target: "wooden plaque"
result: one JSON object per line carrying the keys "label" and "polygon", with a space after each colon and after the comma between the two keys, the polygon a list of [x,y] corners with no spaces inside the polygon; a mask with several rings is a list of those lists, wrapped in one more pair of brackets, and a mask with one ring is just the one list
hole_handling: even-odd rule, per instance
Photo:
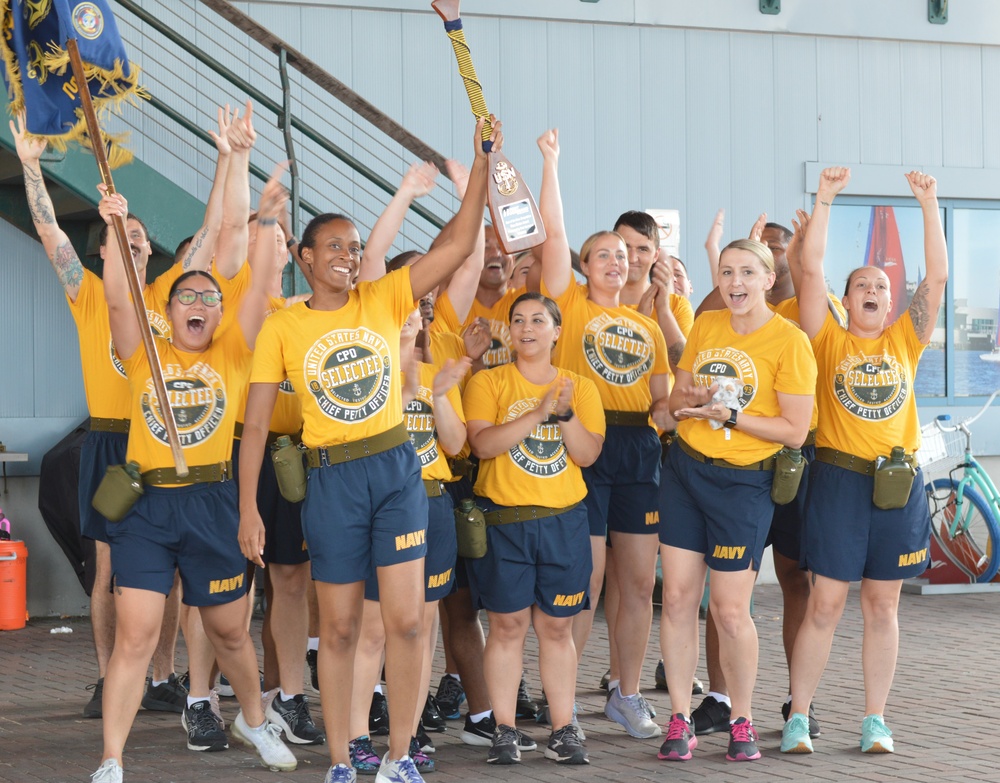
{"label": "wooden plaque", "polygon": [[523,179],[501,152],[489,152],[489,164],[490,172],[487,199],[497,238],[504,252],[510,256],[544,243],[546,235],[539,211],[532,195]]}

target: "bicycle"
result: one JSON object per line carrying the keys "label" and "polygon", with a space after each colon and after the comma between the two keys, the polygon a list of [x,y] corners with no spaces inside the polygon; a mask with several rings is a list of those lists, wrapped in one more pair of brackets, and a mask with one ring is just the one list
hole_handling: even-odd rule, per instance
{"label": "bicycle", "polygon": [[931,518],[931,532],[942,552],[971,582],[986,583],[994,579],[1000,567],[1000,491],[972,454],[970,426],[983,415],[1000,393],[997,389],[976,414],[954,425],[947,424],[952,417],[943,414],[921,429],[923,443],[917,455],[926,480],[925,486]]}

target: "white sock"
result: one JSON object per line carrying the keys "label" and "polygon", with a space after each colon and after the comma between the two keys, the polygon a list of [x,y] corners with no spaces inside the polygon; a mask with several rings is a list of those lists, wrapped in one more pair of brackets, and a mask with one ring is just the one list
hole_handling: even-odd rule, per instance
{"label": "white sock", "polygon": [[790,694],[786,697],[785,704],[791,704],[792,700],[792,695]]}
{"label": "white sock", "polygon": [[383,694],[383,688],[381,684],[379,684],[374,686],[374,693]]}
{"label": "white sock", "polygon": [[198,696],[194,697],[189,695],[186,700],[187,700],[187,708],[193,707],[196,703],[204,701],[204,702],[208,702],[210,698],[203,696]]}
{"label": "white sock", "polygon": [[307,650],[310,651],[318,651],[319,637],[309,637],[308,639]]}
{"label": "white sock", "polygon": [[731,701],[728,695],[723,694],[718,692],[710,691],[707,695],[714,698],[717,702],[722,703],[731,708]]}
{"label": "white sock", "polygon": [[483,712],[472,714],[469,716],[472,723],[477,723],[481,720],[488,717],[492,714],[492,708]]}
{"label": "white sock", "polygon": [[459,682],[461,682],[461,678],[459,674],[446,672],[445,675],[454,679]]}
{"label": "white sock", "polygon": [[608,690],[613,691],[618,687],[620,683],[620,679],[613,680],[609,680],[608,685]]}
{"label": "white sock", "polygon": [[290,695],[286,693],[283,689],[279,689],[279,698],[284,702],[289,701],[293,699],[295,694]]}
{"label": "white sock", "polygon": [[158,680],[160,681],[153,679],[151,681],[151,686],[153,687],[157,687],[166,683],[170,680],[166,679],[162,680]]}

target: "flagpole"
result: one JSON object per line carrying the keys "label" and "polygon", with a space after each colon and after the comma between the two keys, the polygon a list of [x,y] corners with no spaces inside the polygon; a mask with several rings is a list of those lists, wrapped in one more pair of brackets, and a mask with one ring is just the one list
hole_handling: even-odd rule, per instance
{"label": "flagpole", "polygon": [[[183,478],[189,474],[161,369],[158,354],[146,311],[142,288],[130,249],[124,218],[118,215],[113,215],[113,227],[125,269],[133,304],[150,368],[155,391],[157,396],[174,462],[177,476]],[[91,145],[103,182],[106,186],[109,194],[116,193],[99,123],[95,112],[76,39],[70,37],[66,46],[75,80],[78,87]]]}

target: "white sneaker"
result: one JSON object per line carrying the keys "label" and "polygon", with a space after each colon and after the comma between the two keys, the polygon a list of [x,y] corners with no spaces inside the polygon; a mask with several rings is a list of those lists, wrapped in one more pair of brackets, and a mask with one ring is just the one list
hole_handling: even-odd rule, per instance
{"label": "white sneaker", "polygon": [[375,783],[424,783],[424,782],[411,757],[407,756],[400,760],[390,761],[386,752],[375,779]]}
{"label": "white sneaker", "polygon": [[623,726],[630,735],[637,738],[650,738],[661,735],[661,729],[651,718],[645,701],[638,693],[628,697],[622,695],[620,687],[616,687],[611,693],[605,707],[605,713],[607,717]]}
{"label": "white sneaker", "polygon": [[357,779],[357,773],[354,768],[343,764],[340,764],[330,767],[324,780],[324,783],[356,783]]}
{"label": "white sneaker", "polygon": [[107,759],[101,765],[91,776],[92,783],[122,783],[123,779],[123,768],[116,759]]}
{"label": "white sneaker", "polygon": [[297,768],[297,759],[288,748],[280,739],[280,729],[265,719],[264,723],[255,729],[248,726],[241,710],[232,725],[232,735],[249,747],[254,747],[264,764],[273,771],[291,771]]}

